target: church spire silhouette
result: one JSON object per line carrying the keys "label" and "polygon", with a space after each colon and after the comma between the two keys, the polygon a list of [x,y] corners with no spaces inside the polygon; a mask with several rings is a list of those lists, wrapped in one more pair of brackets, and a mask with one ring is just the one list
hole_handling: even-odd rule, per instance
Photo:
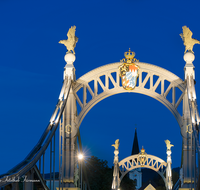
{"label": "church spire silhouette", "polygon": [[139,153],[139,147],[137,135],[137,131],[135,127],[135,132],[133,144],[132,151],[131,155],[134,155]]}

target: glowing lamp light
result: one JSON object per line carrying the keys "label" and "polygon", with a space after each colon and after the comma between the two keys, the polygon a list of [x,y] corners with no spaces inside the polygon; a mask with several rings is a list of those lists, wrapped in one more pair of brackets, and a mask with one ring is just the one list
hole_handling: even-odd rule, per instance
{"label": "glowing lamp light", "polygon": [[79,154],[78,157],[79,160],[82,160],[83,158],[83,154]]}

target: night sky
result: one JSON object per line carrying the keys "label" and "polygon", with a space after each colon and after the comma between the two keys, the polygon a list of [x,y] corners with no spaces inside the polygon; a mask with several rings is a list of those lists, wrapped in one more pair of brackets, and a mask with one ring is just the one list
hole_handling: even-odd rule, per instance
{"label": "night sky", "polygon": [[[65,46],[57,42],[67,38],[66,34],[71,26],[76,25],[76,35],[79,39],[75,49],[76,53],[76,59],[74,63],[77,79],[86,73],[96,68],[110,63],[119,62],[124,56],[124,52],[131,48],[136,54],[135,56],[139,61],[156,65],[165,69],[184,79],[184,68],[185,64],[183,57],[185,48],[179,35],[182,31],[182,26],[187,25],[193,33],[193,38],[200,40],[199,10],[200,6],[200,0],[189,1],[185,0],[150,0],[88,0],[84,1],[78,0],[68,1],[36,0],[32,1],[18,0],[0,0],[0,103],[1,107],[0,112],[0,148],[0,174],[5,173],[25,158],[38,141],[46,127],[53,112],[62,86],[65,62],[64,57],[66,50]],[[173,115],[164,105],[152,98],[141,94],[131,93],[121,93],[105,99],[93,107],[84,119],[80,127],[81,136],[85,157],[93,155],[103,160],[107,160],[110,167],[113,165],[114,149],[111,145],[116,139],[120,139],[119,156],[119,161],[131,154],[135,128],[137,128],[139,148],[143,146],[147,153],[154,155],[166,161],[166,146],[164,140],[169,139],[174,146],[172,150],[172,167],[180,167],[182,139],[179,126]],[[197,104],[200,103],[200,75],[200,45],[194,45],[195,58],[194,62],[196,77]]]}

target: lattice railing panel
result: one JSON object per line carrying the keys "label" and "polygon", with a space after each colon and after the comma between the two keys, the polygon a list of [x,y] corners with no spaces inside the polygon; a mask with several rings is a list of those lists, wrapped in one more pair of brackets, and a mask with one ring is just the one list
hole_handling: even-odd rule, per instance
{"label": "lattice railing panel", "polygon": [[[152,97],[156,99],[166,106],[173,114],[177,120],[180,126],[182,123],[182,117],[181,119],[182,112],[179,112],[177,109],[181,102],[183,98],[185,90],[185,85],[182,80],[173,74],[166,70],[159,67],[148,64],[142,63],[138,63],[140,68],[139,72],[139,76],[137,80],[137,84],[134,90],[130,91],[132,92],[141,93]],[[103,99],[114,94],[125,92],[129,92],[126,90],[124,90],[122,86],[118,68],[121,63],[117,63],[113,64],[110,64],[96,69],[86,74],[76,81],[74,88],[75,96],[79,105],[81,109],[77,119],[78,126],[86,114],[94,105]]]}
{"label": "lattice railing panel", "polygon": [[151,155],[147,155],[146,160],[143,164],[140,163],[138,159],[138,155],[134,155],[134,156],[129,157],[123,160],[119,163],[119,166],[121,169],[121,173],[123,173],[122,171],[130,171],[137,168],[142,167],[146,167],[151,169],[155,171],[159,171],[159,170],[164,168],[162,167],[166,167],[167,163],[159,158]]}
{"label": "lattice railing panel", "polygon": [[167,163],[163,160],[155,156],[150,155],[146,154],[146,161],[142,163],[139,160],[139,154],[136,155],[133,155],[126,158],[119,162],[119,170],[121,174],[120,180],[124,179],[123,178],[128,172],[134,170],[132,169],[140,168],[142,167],[151,169],[159,173],[164,180],[164,170],[167,166]]}

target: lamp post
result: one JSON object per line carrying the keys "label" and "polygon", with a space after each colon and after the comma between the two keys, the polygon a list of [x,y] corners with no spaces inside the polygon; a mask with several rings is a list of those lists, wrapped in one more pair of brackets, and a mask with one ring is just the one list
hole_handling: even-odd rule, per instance
{"label": "lamp post", "polygon": [[82,166],[83,154],[79,154],[78,157],[79,161],[80,159],[81,171],[81,190],[82,190]]}

